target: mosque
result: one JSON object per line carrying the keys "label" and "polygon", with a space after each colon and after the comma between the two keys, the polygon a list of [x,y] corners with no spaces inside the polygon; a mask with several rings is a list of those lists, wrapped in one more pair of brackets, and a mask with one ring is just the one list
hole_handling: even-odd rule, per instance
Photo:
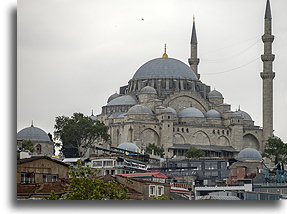
{"label": "mosque", "polygon": [[[240,109],[235,111],[231,110],[231,105],[224,102],[224,97],[221,92],[214,90],[200,80],[200,74],[198,67],[200,60],[197,55],[198,42],[196,33],[195,20],[193,24],[190,45],[190,57],[187,64],[177,59],[168,57],[165,47],[162,57],[153,59],[143,64],[135,73],[125,86],[120,87],[119,94],[115,93],[109,97],[100,114],[96,116],[92,114],[91,119],[103,121],[109,128],[109,133],[111,137],[111,143],[108,147],[117,147],[134,151],[143,151],[151,142],[164,149],[166,159],[173,156],[182,157],[191,146],[202,149],[208,157],[234,157],[241,149],[252,148],[262,152],[268,139],[273,136],[273,79],[275,75],[272,66],[275,56],[272,52],[272,44],[274,37],[271,30],[272,20],[269,0],[267,0],[264,21],[264,32],[262,39],[264,46],[264,53],[261,57],[263,64],[263,70],[260,74],[263,82],[263,127],[255,126],[252,117],[246,112]],[[36,155],[50,155],[54,154],[53,143],[46,132],[32,125],[17,133],[17,141],[30,140],[34,143]]]}
{"label": "mosque", "polygon": [[102,107],[102,112],[96,118],[110,127],[111,147],[117,147],[123,143],[130,142],[136,145],[141,151],[151,143],[164,148],[166,157],[183,156],[191,146],[204,150],[208,157],[232,157],[245,148],[253,148],[262,152],[267,139],[273,136],[273,79],[276,75],[272,70],[273,61],[275,57],[272,53],[272,43],[274,39],[271,30],[272,20],[269,0],[267,0],[265,13],[263,41],[264,45],[264,53],[261,57],[263,64],[263,70],[260,74],[263,81],[263,127],[255,126],[252,117],[246,112],[240,109],[233,111],[230,104],[225,103],[223,93],[212,89],[200,80],[200,74],[198,67],[200,60],[197,55],[198,42],[196,33],[195,20],[193,24],[190,45],[190,57],[187,64],[177,59],[168,57],[165,47],[162,57],[153,59],[143,64],[135,73],[125,86],[120,87],[119,93],[112,94],[107,100],[107,104]]}

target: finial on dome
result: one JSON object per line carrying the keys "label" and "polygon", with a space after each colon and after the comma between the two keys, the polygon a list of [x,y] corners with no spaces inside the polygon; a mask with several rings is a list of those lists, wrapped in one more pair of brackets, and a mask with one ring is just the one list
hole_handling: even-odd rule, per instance
{"label": "finial on dome", "polygon": [[92,110],[92,112],[91,116],[94,116],[93,112],[93,108]]}
{"label": "finial on dome", "polygon": [[240,111],[240,106],[239,104],[238,110]]}
{"label": "finial on dome", "polygon": [[33,121],[32,119],[31,126],[32,127],[34,127],[33,122]]}
{"label": "finial on dome", "polygon": [[168,55],[166,53],[166,45],[165,43],[164,50],[164,55],[163,53],[162,58],[168,58]]}

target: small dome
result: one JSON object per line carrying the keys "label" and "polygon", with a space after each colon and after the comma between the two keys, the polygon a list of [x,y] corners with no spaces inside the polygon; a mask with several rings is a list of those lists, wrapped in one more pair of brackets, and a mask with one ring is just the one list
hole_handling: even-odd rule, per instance
{"label": "small dome", "polygon": [[138,105],[140,104],[133,106],[128,110],[127,115],[137,115],[141,114],[140,115],[144,114],[153,115],[153,112],[147,107],[143,105]]}
{"label": "small dome", "polygon": [[113,94],[108,98],[107,103],[108,103],[112,100],[120,96],[118,93],[115,93]]}
{"label": "small dome", "polygon": [[241,150],[238,155],[237,160],[242,162],[247,161],[260,161],[262,160],[262,156],[261,156],[260,152],[255,149],[251,148],[246,148],[242,150]]}
{"label": "small dome", "polygon": [[244,119],[242,120],[247,120],[252,121],[252,119],[250,115],[244,111],[240,110],[236,112],[237,114],[242,115],[240,116]]}
{"label": "small dome", "polygon": [[219,118],[220,120],[221,116],[221,114],[216,110],[212,109],[208,111],[205,113],[205,116],[208,118]]}
{"label": "small dome", "polygon": [[132,79],[134,80],[155,79],[164,79],[168,78],[173,79],[181,79],[198,80],[197,76],[196,75],[189,66],[182,62],[176,59],[170,58],[157,58],[149,61],[144,64],[137,70]]}
{"label": "small dome", "polygon": [[176,110],[170,107],[166,107],[168,108],[165,108],[165,110],[174,114],[174,116],[177,116],[177,114]]}
{"label": "small dome", "polygon": [[117,148],[126,150],[134,152],[138,152],[139,151],[139,147],[135,144],[130,142],[126,142],[119,144]]}
{"label": "small dome", "polygon": [[107,106],[122,105],[133,105],[137,104],[137,102],[134,97],[133,97],[130,95],[123,95],[125,96],[120,96],[110,101],[107,105]]}
{"label": "small dome", "polygon": [[92,120],[97,120],[97,117],[93,115],[92,114],[89,118]]}
{"label": "small dome", "polygon": [[38,141],[51,142],[51,141],[47,133],[43,130],[39,128],[32,126],[30,127],[28,127],[21,130],[17,133],[17,139],[28,140],[34,141]]}
{"label": "small dome", "polygon": [[209,98],[218,98],[223,99],[223,95],[218,91],[216,90],[212,90],[214,91],[210,91],[207,96]]}
{"label": "small dome", "polygon": [[203,118],[205,117],[203,113],[198,109],[193,107],[190,107],[186,108],[179,112],[178,117],[192,117]]}
{"label": "small dome", "polygon": [[146,86],[140,90],[140,94],[157,94],[156,90],[154,88],[150,86]]}

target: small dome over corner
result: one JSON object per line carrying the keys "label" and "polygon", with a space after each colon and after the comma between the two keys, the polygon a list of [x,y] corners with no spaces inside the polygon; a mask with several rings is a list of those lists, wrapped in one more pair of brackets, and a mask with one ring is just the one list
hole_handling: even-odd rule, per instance
{"label": "small dome over corner", "polygon": [[173,116],[177,116],[177,114],[176,110],[170,107],[167,107],[165,110],[165,111],[170,112],[173,114],[175,115]]}
{"label": "small dome over corner", "polygon": [[243,119],[244,120],[253,121],[251,117],[247,112],[240,110],[238,110],[237,113],[241,115]]}
{"label": "small dome over corner", "polygon": [[127,115],[153,115],[154,113],[146,106],[138,104],[139,105],[135,105],[130,108],[127,113]]}
{"label": "small dome over corner", "polygon": [[36,128],[33,124],[29,127],[25,128],[21,130],[17,133],[17,139],[26,140],[46,142],[51,142],[51,140],[47,133],[43,130],[37,127]]}
{"label": "small dome over corner", "polygon": [[120,96],[116,98],[115,98],[109,102],[108,103],[106,106],[124,105],[133,105],[137,104],[137,102],[135,98],[133,96],[129,95],[122,95],[124,96]]}
{"label": "small dome over corner", "polygon": [[223,99],[223,95],[218,91],[214,89],[215,90],[210,91],[207,95],[208,98],[216,98]]}
{"label": "small dome over corner", "polygon": [[155,90],[156,89],[150,86],[146,86],[144,87],[140,90],[140,94],[157,94],[157,91]]}
{"label": "small dome over corner", "polygon": [[212,119],[220,119],[221,118],[221,114],[216,110],[214,109],[210,109],[212,110],[207,111],[205,114],[206,117]]}

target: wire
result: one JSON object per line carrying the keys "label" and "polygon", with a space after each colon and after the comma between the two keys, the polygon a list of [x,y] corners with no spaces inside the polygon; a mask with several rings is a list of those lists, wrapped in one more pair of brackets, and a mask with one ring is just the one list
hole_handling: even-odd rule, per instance
{"label": "wire", "polygon": [[235,68],[226,70],[221,72],[211,73],[201,73],[201,75],[213,75],[225,73],[233,71],[246,66],[254,62],[260,58],[261,57],[257,57],[257,58],[245,64]]}
{"label": "wire", "polygon": [[206,58],[201,58],[203,61],[213,63],[218,63],[220,61],[224,61],[228,59],[232,58],[246,52],[247,51],[255,45],[261,40],[259,39],[257,39],[255,43],[252,44],[246,48],[239,52],[224,58],[217,59],[213,60],[205,59]]}

